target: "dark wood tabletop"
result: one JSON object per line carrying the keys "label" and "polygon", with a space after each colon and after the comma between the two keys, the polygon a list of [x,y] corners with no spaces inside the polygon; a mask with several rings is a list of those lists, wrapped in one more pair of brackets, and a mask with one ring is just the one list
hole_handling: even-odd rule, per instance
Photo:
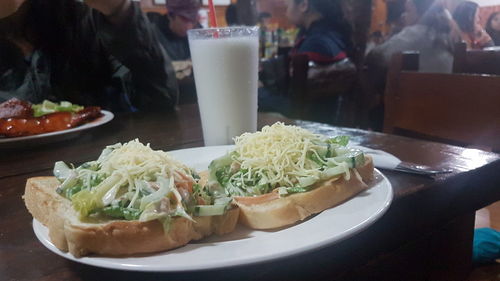
{"label": "dark wood tabletop", "polygon": [[149,273],[117,271],[89,266],[64,259],[46,249],[35,237],[32,227],[32,217],[25,208],[22,196],[27,178],[42,175],[51,175],[54,162],[61,160],[77,164],[97,158],[104,146],[137,138],[157,149],[172,150],[203,145],[200,117],[196,105],[184,105],[174,112],[162,113],[135,113],[116,116],[114,120],[107,124],[64,139],[60,136],[52,139],[41,139],[23,144],[19,147],[0,146],[0,280],[281,280],[467,280],[471,265],[471,246],[475,211],[500,199],[500,156],[493,153],[355,129],[340,128],[322,124],[290,120],[274,114],[259,114],[259,126],[279,121],[298,125],[326,135],[349,135],[353,141],[365,146],[383,150],[393,154],[403,160],[441,168],[451,169],[453,173],[432,178],[389,171],[383,171],[392,184],[395,196],[391,206],[385,215],[366,230],[338,243],[312,251],[269,262],[222,269],[175,273]]}

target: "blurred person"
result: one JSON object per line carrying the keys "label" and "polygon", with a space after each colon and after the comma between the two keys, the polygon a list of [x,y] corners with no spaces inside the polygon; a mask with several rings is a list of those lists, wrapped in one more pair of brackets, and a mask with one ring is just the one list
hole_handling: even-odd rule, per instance
{"label": "blurred person", "polygon": [[434,0],[413,0],[411,1],[405,1],[405,9],[402,15],[402,19],[405,27],[417,24],[423,15],[424,15],[434,2]]}
{"label": "blurred person", "polygon": [[[406,27],[403,30],[372,50],[367,56],[365,61],[367,68],[367,81],[370,91],[370,95],[367,95],[371,100],[365,102],[372,105],[369,114],[369,125],[372,129],[380,131],[382,127],[384,116],[383,96],[385,91],[386,76],[392,55],[406,51],[415,51],[419,52],[419,71],[423,72],[446,73],[451,73],[453,66],[453,51],[454,43],[458,41],[459,35],[449,12],[443,5],[438,2],[434,3],[428,2],[428,7],[417,23]],[[407,0],[410,1],[420,1],[418,0]]]}
{"label": "blurred person", "polygon": [[188,30],[201,27],[198,21],[199,17],[198,14],[200,7],[200,1],[196,0],[168,0],[166,4],[167,12],[166,16],[158,13],[147,13],[148,17],[153,24],[155,31],[160,42],[172,63],[177,81],[179,95],[179,104],[195,103],[197,99],[192,69],[191,55],[187,33]]}
{"label": "blurred person", "polygon": [[[369,54],[367,58],[367,63],[370,68],[375,68],[374,72],[381,73],[385,73],[393,55],[400,52],[409,51],[419,51],[419,71],[426,72],[451,73],[453,62],[453,45],[456,40],[453,36],[453,23],[449,11],[442,5],[438,3],[431,5],[434,3],[427,1],[427,9],[417,23],[406,27],[399,33],[395,35],[382,44],[374,48]],[[417,2],[420,0],[408,0],[408,2]]]}
{"label": "blurred person", "polygon": [[165,49],[168,55],[172,61],[180,61],[189,60],[191,56],[189,48],[189,44],[187,35],[187,31],[191,29],[200,27],[198,20],[198,12],[200,8],[200,2],[197,0],[168,0],[166,4],[167,12],[166,16],[158,13],[151,12],[147,14],[149,19],[155,26],[159,34],[159,38],[162,45]]}
{"label": "blurred person", "polygon": [[0,9],[0,103],[13,97],[36,103],[49,99],[55,101],[65,100],[84,105],[97,105],[113,111],[164,110],[175,107],[177,100],[176,81],[167,59],[140,8],[129,0],[87,0],[83,2],[70,0],[3,0]]}
{"label": "blurred person", "polygon": [[492,39],[494,43],[496,46],[500,46],[500,12],[494,12],[496,13],[492,13],[488,19],[486,26],[486,31]]}
{"label": "blurred person", "polygon": [[249,26],[254,26],[258,24],[257,3],[259,1],[251,0],[237,0],[235,4],[237,8],[238,22],[240,25]]}
{"label": "blurred person", "polygon": [[289,116],[300,113],[301,118],[332,124],[339,121],[341,102],[341,96],[350,90],[353,82],[352,78],[356,72],[355,65],[349,60],[354,51],[351,39],[351,28],[344,16],[340,0],[287,0],[287,18],[300,29],[297,39],[293,48],[290,52],[292,59],[291,67],[294,67],[293,56],[305,55],[309,61],[306,75],[307,83],[307,95],[316,96],[315,100],[304,104],[291,102],[290,97],[296,95],[295,88],[291,87],[286,88],[293,93],[276,95],[267,94],[259,91],[259,110],[277,111]]}
{"label": "blurred person", "polygon": [[347,58],[354,52],[351,37],[351,28],[344,16],[339,0],[287,0],[287,18],[300,29],[295,45],[291,52],[291,55],[304,54],[308,56],[310,61],[319,64],[329,64],[337,62]]}
{"label": "blurred person", "polygon": [[405,27],[410,26],[416,24],[423,15],[434,1],[435,0],[418,0],[414,1],[400,0],[393,0],[387,2],[387,23],[390,27],[390,31],[387,37],[391,37],[396,34],[402,31]]}
{"label": "blurred person", "polygon": [[239,25],[238,20],[237,8],[235,4],[231,4],[227,7],[225,15],[226,22],[228,26],[235,26]]}
{"label": "blurred person", "polygon": [[479,6],[478,4],[470,1],[466,1],[459,3],[453,14],[453,18],[460,29],[461,33],[462,40],[467,44],[467,49],[482,49],[486,47],[494,46],[494,42],[488,34],[482,27],[480,23]]}

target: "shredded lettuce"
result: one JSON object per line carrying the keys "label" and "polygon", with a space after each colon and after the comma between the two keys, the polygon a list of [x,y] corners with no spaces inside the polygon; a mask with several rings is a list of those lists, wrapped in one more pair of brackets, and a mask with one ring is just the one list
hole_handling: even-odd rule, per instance
{"label": "shredded lettuce", "polygon": [[349,178],[349,169],[362,164],[362,156],[357,156],[360,152],[347,147],[349,140],[349,136],[340,136],[329,138],[313,134],[303,129],[293,126],[288,126],[278,123],[272,126],[263,128],[262,132],[251,134],[245,134],[235,139],[236,149],[217,159],[213,160],[209,167],[209,185],[212,190],[222,187],[228,196],[256,196],[268,193],[277,188],[280,196],[308,191],[318,182],[332,177],[344,175]]}
{"label": "shredded lettuce", "polygon": [[141,201],[140,205],[140,209],[143,210],[151,203],[157,202],[164,198],[171,192],[174,185],[173,180],[174,179],[166,179],[162,177],[158,178],[159,187],[158,191],[155,192],[149,195],[142,198]]}
{"label": "shredded lettuce", "polygon": [[231,153],[228,153],[223,156],[212,161],[209,165],[209,183],[212,184],[219,182],[219,183],[223,182],[224,184],[228,181],[224,178],[227,177],[227,173],[229,172],[229,167],[233,161],[233,159]]}
{"label": "shredded lettuce", "polygon": [[132,208],[128,208],[119,206],[110,206],[103,208],[101,212],[105,215],[115,219],[136,220],[138,220],[142,212],[141,210]]}
{"label": "shredded lettuce", "polygon": [[72,198],[73,196],[74,195],[79,192],[83,189],[83,186],[79,185],[76,185],[72,187],[65,190],[64,195],[67,198]]}
{"label": "shredded lettuce", "polygon": [[144,221],[159,220],[162,225],[164,229],[165,233],[166,233],[170,230],[171,218],[167,213],[157,211],[159,210],[160,201],[156,201],[158,202],[153,202],[147,205],[140,215],[139,217],[139,221]]}
{"label": "shredded lettuce", "polygon": [[327,142],[331,144],[334,144],[346,147],[349,142],[349,136],[336,136],[336,137],[328,139]]}
{"label": "shredded lettuce", "polygon": [[59,181],[63,181],[69,177],[72,172],[72,169],[65,163],[61,161],[59,161],[54,164],[53,174]]}
{"label": "shredded lettuce", "polygon": [[89,215],[95,209],[104,207],[103,198],[109,190],[124,183],[123,179],[119,175],[115,175],[107,178],[92,190],[83,190],[77,193],[71,197],[74,209],[79,212],[81,217],[85,217]]}
{"label": "shredded lettuce", "polygon": [[[211,192],[195,184],[195,178],[199,178],[196,172],[186,167],[172,158],[166,152],[153,150],[147,145],[143,145],[136,140],[125,144],[117,144],[106,147],[97,160],[84,163],[76,168],[63,162],[56,162],[54,168],[54,174],[60,182],[57,192],[72,201],[73,208],[77,211],[82,219],[89,217],[146,221],[159,219],[167,232],[172,217],[183,217],[192,221],[193,208],[200,204],[211,204],[224,192],[222,188],[218,191]],[[189,184],[194,184],[194,192],[177,189],[176,182],[186,183],[186,179]]]}

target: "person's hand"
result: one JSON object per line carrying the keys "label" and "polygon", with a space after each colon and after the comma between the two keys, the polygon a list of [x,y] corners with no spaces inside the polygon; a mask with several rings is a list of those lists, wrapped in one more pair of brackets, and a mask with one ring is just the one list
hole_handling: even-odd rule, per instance
{"label": "person's hand", "polygon": [[178,80],[182,80],[187,77],[191,76],[192,72],[192,64],[191,60],[186,60],[182,61],[172,61],[172,65],[176,73],[176,77]]}
{"label": "person's hand", "polygon": [[84,0],[85,4],[91,8],[95,9],[103,14],[108,17],[108,19],[114,23],[120,23],[121,21],[126,15],[131,5],[131,0]]}
{"label": "person's hand", "polygon": [[478,26],[476,30],[478,30],[477,34],[476,39],[477,44],[482,47],[486,45],[490,42],[492,41],[492,39],[489,35],[482,27]]}

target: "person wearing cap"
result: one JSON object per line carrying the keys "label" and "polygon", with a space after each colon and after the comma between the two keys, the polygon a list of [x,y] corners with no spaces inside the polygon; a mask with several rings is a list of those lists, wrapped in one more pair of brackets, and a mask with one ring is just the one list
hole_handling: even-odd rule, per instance
{"label": "person wearing cap", "polygon": [[146,111],[174,109],[177,103],[178,95],[177,81],[172,66],[155,35],[151,25],[137,3],[127,0],[2,0],[0,7],[0,103],[13,97],[38,104],[45,99],[56,101],[64,100],[83,105],[93,105],[117,112],[142,110]]}
{"label": "person wearing cap", "polygon": [[188,30],[199,27],[198,18],[198,12],[200,8],[200,2],[197,0],[168,0],[166,5],[167,11],[166,15],[152,12],[147,14],[149,19],[155,26],[159,34],[159,39],[168,55],[173,61],[182,61],[191,59],[187,34]]}
{"label": "person wearing cap", "polygon": [[166,5],[168,14],[164,15],[152,12],[147,14],[148,18],[154,26],[155,31],[160,42],[172,62],[172,65],[175,70],[179,91],[179,104],[196,103],[196,92],[192,70],[191,56],[187,34],[188,30],[201,27],[198,21],[198,12],[200,8],[200,0],[168,0]]}

